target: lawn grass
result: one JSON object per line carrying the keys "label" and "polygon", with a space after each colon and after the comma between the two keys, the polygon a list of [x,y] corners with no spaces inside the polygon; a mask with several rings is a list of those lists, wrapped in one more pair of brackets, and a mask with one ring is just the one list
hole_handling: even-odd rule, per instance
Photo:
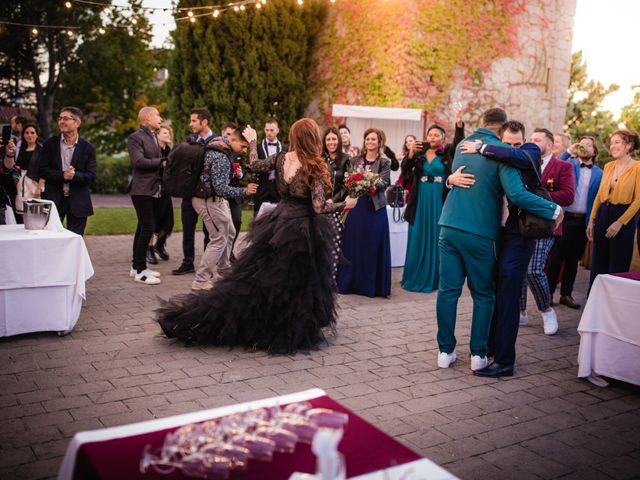
{"label": "lawn grass", "polygon": [[[137,221],[134,207],[98,207],[94,209],[94,215],[88,218],[87,226],[85,231],[85,235],[111,235],[134,234],[136,229]],[[247,231],[253,219],[253,210],[243,210],[242,224],[241,231]],[[179,206],[174,208],[174,232],[182,232],[182,226]],[[197,230],[201,232],[201,218],[198,222]]]}

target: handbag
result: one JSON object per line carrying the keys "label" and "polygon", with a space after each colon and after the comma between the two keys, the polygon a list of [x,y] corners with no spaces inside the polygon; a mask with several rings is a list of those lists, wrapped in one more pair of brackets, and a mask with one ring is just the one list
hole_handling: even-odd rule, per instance
{"label": "handbag", "polygon": [[386,189],[385,194],[386,200],[388,205],[393,208],[393,218],[394,222],[399,223],[404,221],[403,217],[403,213],[402,209],[406,206],[406,201],[405,190],[403,186],[399,184],[396,184],[391,186]]}
{"label": "handbag", "polygon": [[27,200],[34,199],[40,196],[35,194],[38,190],[38,182],[28,177],[26,171],[22,171],[21,176],[17,184],[17,192],[15,204],[16,212],[22,214],[24,211],[24,204]]}
{"label": "handbag", "polygon": [[[555,229],[555,221],[546,219],[531,213],[519,207],[518,212],[518,226],[519,234],[526,238],[538,239],[547,238],[553,236]],[[534,188],[528,190],[532,193],[547,200],[552,201],[551,195],[548,190],[542,186],[541,178],[531,157],[525,152],[532,165],[538,181],[538,185]]]}

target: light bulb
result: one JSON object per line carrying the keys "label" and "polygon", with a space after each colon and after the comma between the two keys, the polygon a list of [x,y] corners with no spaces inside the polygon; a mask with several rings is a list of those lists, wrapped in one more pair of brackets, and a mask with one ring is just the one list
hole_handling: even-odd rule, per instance
{"label": "light bulb", "polygon": [[72,7],[72,3],[70,1],[66,1],[65,3],[65,7],[69,9]]}
{"label": "light bulb", "polygon": [[33,28],[31,31],[33,35],[37,35],[38,33],[38,32],[37,28]]}

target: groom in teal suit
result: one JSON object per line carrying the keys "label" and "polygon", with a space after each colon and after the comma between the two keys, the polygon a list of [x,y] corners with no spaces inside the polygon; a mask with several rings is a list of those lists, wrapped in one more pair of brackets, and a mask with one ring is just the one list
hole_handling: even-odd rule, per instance
{"label": "groom in teal suit", "polygon": [[[476,180],[472,188],[453,188],[447,197],[439,222],[441,229],[439,240],[440,265],[439,270],[440,277],[437,300],[438,342],[439,346],[438,367],[447,368],[456,358],[455,348],[456,344],[455,327],[458,301],[466,277],[473,301],[473,309],[470,346],[472,370],[479,370],[487,365],[487,344],[495,300],[495,275],[497,248],[496,243],[499,237],[504,193],[516,205],[529,212],[549,220],[557,218],[562,209],[555,204],[527,191],[518,171],[509,165],[489,160],[479,154],[462,155],[459,145],[456,149],[452,169],[456,174],[449,177],[448,185],[455,185],[457,169],[464,167],[464,173]],[[465,140],[470,141],[481,140],[483,144],[506,146],[500,142],[497,132],[507,120],[506,111],[495,108],[485,111],[482,117],[482,126]]]}

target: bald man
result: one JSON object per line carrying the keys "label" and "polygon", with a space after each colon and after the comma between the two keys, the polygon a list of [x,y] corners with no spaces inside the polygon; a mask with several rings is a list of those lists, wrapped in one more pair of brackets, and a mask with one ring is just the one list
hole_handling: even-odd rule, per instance
{"label": "bald man", "polygon": [[161,150],[156,135],[162,121],[160,114],[156,108],[148,106],[141,109],[138,115],[140,128],[128,137],[127,144],[132,170],[132,179],[129,192],[137,217],[137,227],[133,244],[133,259],[130,274],[136,282],[148,285],[155,285],[160,283],[160,274],[147,268],[146,259],[147,249],[154,230],[153,199],[160,196],[160,180],[159,169],[163,160],[161,156]]}

